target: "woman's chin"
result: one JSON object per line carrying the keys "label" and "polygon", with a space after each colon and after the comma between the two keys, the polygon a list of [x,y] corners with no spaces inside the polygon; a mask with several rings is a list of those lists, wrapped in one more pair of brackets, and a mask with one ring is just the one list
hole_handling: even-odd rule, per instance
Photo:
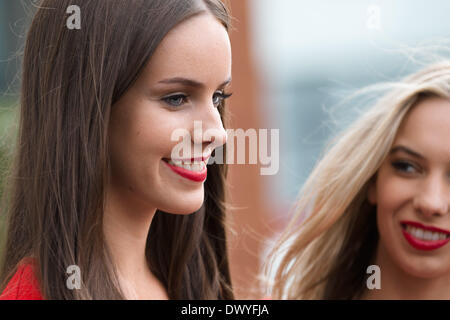
{"label": "woman's chin", "polygon": [[200,209],[202,207],[204,199],[202,196],[201,199],[187,199],[183,202],[178,199],[177,203],[172,203],[171,206],[166,208],[166,210],[160,209],[161,210],[165,212],[175,214],[186,215],[194,213]]}
{"label": "woman's chin", "polygon": [[408,274],[416,278],[421,279],[429,279],[438,278],[450,274],[450,268],[443,263],[443,261],[439,261],[439,258],[434,259],[431,257],[421,257],[416,261],[411,259],[410,263],[402,263],[402,269]]}

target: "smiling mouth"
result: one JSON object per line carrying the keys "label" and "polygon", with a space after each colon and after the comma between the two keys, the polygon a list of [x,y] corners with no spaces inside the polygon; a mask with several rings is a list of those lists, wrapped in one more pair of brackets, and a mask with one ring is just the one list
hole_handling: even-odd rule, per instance
{"label": "smiling mouth", "polygon": [[188,161],[174,160],[163,158],[163,161],[173,166],[186,169],[187,170],[195,172],[202,172],[206,167],[207,163],[204,161],[197,161],[199,160],[192,161]]}
{"label": "smiling mouth", "polygon": [[402,221],[401,223],[402,231],[403,235],[410,245],[416,249],[428,251],[437,249],[441,247],[450,242],[450,231],[434,227],[428,226],[423,225],[417,222],[407,221]]}
{"label": "smiling mouth", "polygon": [[450,238],[450,232],[440,229],[429,227],[424,226],[417,223],[403,222],[401,224],[403,229],[408,233],[418,239],[426,241],[430,241],[443,240]]}
{"label": "smiling mouth", "polygon": [[203,161],[174,161],[170,159],[163,159],[164,161],[173,166],[179,167],[188,170],[196,172],[200,172],[204,170],[206,167],[206,163]]}
{"label": "smiling mouth", "polygon": [[174,160],[163,158],[163,162],[175,173],[186,179],[196,182],[202,182],[206,180],[207,174],[207,163],[208,159],[202,160],[194,160],[194,159],[186,161]]}

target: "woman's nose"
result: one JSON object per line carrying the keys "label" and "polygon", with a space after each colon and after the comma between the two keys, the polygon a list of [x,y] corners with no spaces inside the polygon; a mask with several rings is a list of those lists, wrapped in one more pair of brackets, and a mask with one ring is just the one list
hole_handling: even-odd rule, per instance
{"label": "woman's nose", "polygon": [[194,125],[194,129],[193,140],[195,144],[211,145],[209,146],[214,149],[225,144],[227,140],[227,133],[225,129],[218,109],[211,104],[207,108],[203,108],[201,114],[196,118],[198,119]]}
{"label": "woman's nose", "polygon": [[445,179],[438,175],[432,176],[430,175],[427,179],[423,181],[423,188],[421,188],[414,200],[414,207],[422,214],[426,216],[441,215],[447,214],[449,210],[450,191],[448,183],[446,183]]}

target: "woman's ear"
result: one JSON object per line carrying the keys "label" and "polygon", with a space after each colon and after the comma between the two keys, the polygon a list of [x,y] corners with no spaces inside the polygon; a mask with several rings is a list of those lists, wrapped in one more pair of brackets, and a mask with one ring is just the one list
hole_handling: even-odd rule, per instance
{"label": "woman's ear", "polygon": [[367,198],[368,202],[372,205],[376,205],[377,203],[377,192],[376,183],[377,177],[375,174],[369,181],[369,183],[367,191]]}

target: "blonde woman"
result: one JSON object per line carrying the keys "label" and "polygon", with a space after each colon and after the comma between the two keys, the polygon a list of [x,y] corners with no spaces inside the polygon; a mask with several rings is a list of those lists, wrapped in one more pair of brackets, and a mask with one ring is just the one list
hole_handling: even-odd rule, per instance
{"label": "blonde woman", "polygon": [[[396,86],[337,139],[314,169],[300,193],[293,218],[273,251],[267,270],[273,275],[272,299],[450,299],[450,174],[450,61],[445,61],[428,67],[406,79]],[[369,277],[377,271],[380,282],[375,288],[368,288]]]}

